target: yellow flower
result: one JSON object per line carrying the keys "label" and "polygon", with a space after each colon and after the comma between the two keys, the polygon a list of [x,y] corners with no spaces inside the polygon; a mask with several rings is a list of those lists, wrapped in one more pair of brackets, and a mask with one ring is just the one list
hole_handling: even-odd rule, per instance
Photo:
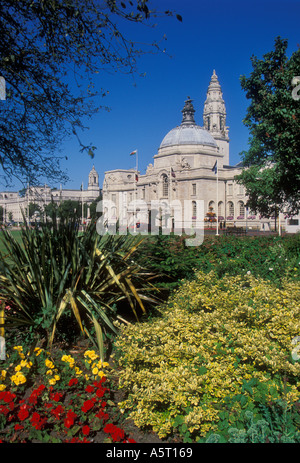
{"label": "yellow flower", "polygon": [[22,373],[18,372],[17,372],[15,376],[14,374],[11,378],[11,381],[17,385],[22,384],[24,384],[26,382],[26,378]]}
{"label": "yellow flower", "polygon": [[31,361],[23,360],[20,362],[20,366],[23,367],[31,368],[30,367],[32,366],[32,362]]}
{"label": "yellow flower", "polygon": [[54,366],[53,362],[48,359],[45,360],[45,365],[49,368],[53,369],[54,367]]}
{"label": "yellow flower", "polygon": [[56,384],[56,380],[57,379],[53,378],[48,381],[50,385],[55,385]]}
{"label": "yellow flower", "polygon": [[43,350],[41,348],[37,347],[34,349],[34,352],[36,352],[36,356],[39,356],[42,352]]}
{"label": "yellow flower", "polygon": [[72,368],[74,366],[75,362],[74,358],[69,355],[63,355],[61,359],[63,361],[67,363],[69,363],[70,368]]}
{"label": "yellow flower", "polygon": [[2,384],[0,384],[0,391],[2,391],[6,389],[6,385]]}
{"label": "yellow flower", "polygon": [[14,346],[13,349],[19,351],[17,352],[22,352],[23,351],[23,347],[21,346]]}
{"label": "yellow flower", "polygon": [[93,350],[88,350],[84,353],[84,357],[88,357],[92,360],[95,360],[100,357],[95,353],[95,351]]}

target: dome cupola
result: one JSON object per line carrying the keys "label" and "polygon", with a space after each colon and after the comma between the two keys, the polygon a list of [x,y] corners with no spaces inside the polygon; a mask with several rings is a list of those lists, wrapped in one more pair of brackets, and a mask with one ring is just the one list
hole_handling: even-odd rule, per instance
{"label": "dome cupola", "polygon": [[216,142],[210,133],[205,129],[201,127],[195,123],[194,116],[195,110],[192,103],[192,100],[188,97],[182,110],[183,117],[181,125],[176,127],[169,131],[160,144],[160,148],[164,148],[173,146],[178,145],[202,145],[206,146],[217,147]]}

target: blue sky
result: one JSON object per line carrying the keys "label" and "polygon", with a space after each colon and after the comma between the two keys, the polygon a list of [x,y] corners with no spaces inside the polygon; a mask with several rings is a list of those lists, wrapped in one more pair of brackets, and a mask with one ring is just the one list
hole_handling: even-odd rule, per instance
{"label": "blue sky", "polygon": [[169,130],[181,123],[181,110],[188,95],[194,100],[195,118],[199,125],[203,125],[202,114],[207,88],[214,68],[221,84],[226,106],[230,140],[230,163],[233,165],[240,161],[239,153],[247,149],[248,131],[242,122],[249,104],[240,85],[239,78],[241,74],[249,75],[251,71],[250,55],[262,56],[273,49],[275,39],[278,35],[289,40],[288,55],[296,50],[300,40],[299,32],[300,0],[220,1],[206,2],[202,0],[151,0],[151,5],[160,10],[173,10],[182,16],[183,22],[168,17],[157,19],[158,26],[154,29],[128,24],[124,32],[141,42],[157,41],[166,33],[167,40],[162,43],[168,54],[153,54],[143,56],[138,63],[138,70],[142,73],[146,73],[145,77],[132,77],[119,74],[99,74],[95,86],[110,91],[101,103],[112,108],[109,112],[103,110],[86,122],[90,128],[82,134],[82,140],[87,143],[91,142],[97,149],[93,160],[81,153],[76,139],[67,141],[63,147],[63,154],[69,158],[61,163],[72,180],[62,186],[66,188],[79,188],[82,183],[87,188],[88,174],[94,163],[102,185],[105,171],[120,168],[126,169],[135,167],[135,158],[128,153],[138,148],[139,169],[142,175],[156,153],[163,138]]}

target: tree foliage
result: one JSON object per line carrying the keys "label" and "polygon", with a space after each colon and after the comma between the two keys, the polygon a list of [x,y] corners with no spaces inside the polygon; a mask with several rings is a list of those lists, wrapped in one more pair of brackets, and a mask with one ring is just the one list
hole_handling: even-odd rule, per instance
{"label": "tree foliage", "polygon": [[[93,156],[95,147],[82,145],[79,133],[84,127],[83,119],[87,116],[91,116],[102,107],[99,99],[106,94],[106,90],[94,88],[95,74],[103,71],[133,73],[137,72],[137,58],[143,53],[159,49],[158,43],[144,44],[142,49],[134,42],[125,36],[124,28],[129,22],[153,25],[151,20],[160,14],[149,9],[147,0],[121,1],[111,0],[2,0],[0,4],[0,74],[5,79],[6,89],[6,100],[0,102],[0,161],[3,179],[7,181],[13,176],[30,181],[31,185],[40,177],[45,177],[50,181],[65,180],[67,176],[61,171],[58,150],[65,136],[74,135],[78,138],[82,150]],[[169,10],[162,14],[173,15]]]}
{"label": "tree foliage", "polygon": [[252,210],[259,211],[266,215],[272,215],[276,209],[293,213],[297,212],[300,207],[300,133],[299,129],[300,117],[300,100],[295,98],[293,80],[300,72],[300,50],[295,51],[288,59],[287,52],[288,41],[277,37],[275,41],[274,51],[266,53],[261,60],[254,56],[251,58],[253,70],[249,77],[241,76],[241,85],[246,94],[247,99],[251,100],[244,122],[250,131],[249,150],[242,153],[244,164],[246,168],[241,175],[237,176],[237,180],[245,185],[249,200],[248,204]]}

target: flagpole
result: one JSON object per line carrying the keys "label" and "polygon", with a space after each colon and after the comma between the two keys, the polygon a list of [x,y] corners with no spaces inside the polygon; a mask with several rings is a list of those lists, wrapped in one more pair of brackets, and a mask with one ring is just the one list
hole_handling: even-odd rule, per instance
{"label": "flagpole", "polygon": [[81,188],[81,194],[82,210],[82,229],[83,231],[84,217],[84,210],[83,195],[83,183],[82,181]]}
{"label": "flagpole", "polygon": [[130,155],[136,154],[136,162],[134,184],[134,231],[136,231],[136,199],[137,187],[138,169],[138,152],[137,148],[136,150],[130,153]]}
{"label": "flagpole", "polygon": [[218,171],[219,173],[218,164],[217,166],[217,198],[216,211],[217,221],[216,236],[220,235],[219,234],[218,216],[218,201],[219,203],[218,198],[218,175],[219,177]]}

